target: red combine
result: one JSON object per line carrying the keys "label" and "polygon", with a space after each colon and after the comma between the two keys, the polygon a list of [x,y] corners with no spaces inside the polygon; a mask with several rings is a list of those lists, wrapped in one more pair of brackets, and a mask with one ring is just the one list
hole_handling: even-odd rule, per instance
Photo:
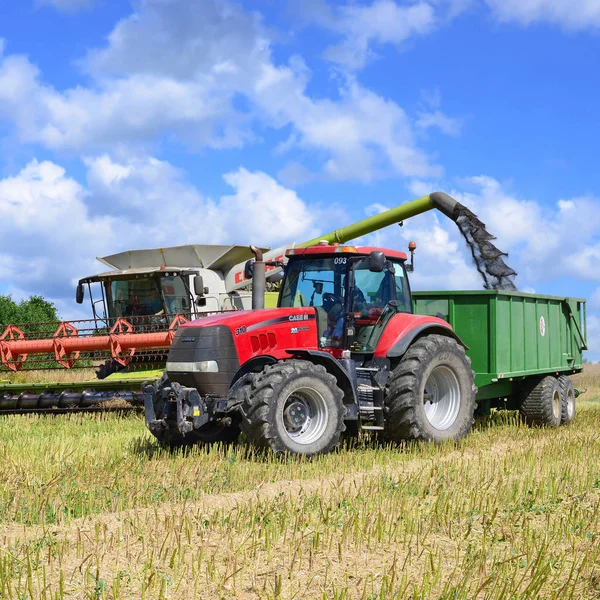
{"label": "red combine", "polygon": [[[208,317],[181,325],[175,334],[162,380],[144,387],[147,427],[162,442],[172,446],[211,441],[232,441],[243,431],[260,447],[268,447],[275,451],[312,455],[330,451],[346,428],[382,431],[391,439],[444,439],[465,436],[473,422],[476,393],[473,372],[461,341],[446,321],[436,317],[414,315],[407,272],[413,269],[405,253],[377,248],[345,246],[324,242],[314,246],[289,250],[277,309],[262,309]],[[253,284],[259,309],[265,263],[254,262]]]}

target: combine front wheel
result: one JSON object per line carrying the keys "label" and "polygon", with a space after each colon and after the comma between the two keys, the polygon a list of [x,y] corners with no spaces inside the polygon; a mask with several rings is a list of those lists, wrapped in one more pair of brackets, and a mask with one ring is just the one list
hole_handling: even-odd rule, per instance
{"label": "combine front wheel", "polygon": [[289,453],[312,455],[327,453],[338,444],[344,425],[345,410],[342,391],[337,385],[336,379],[323,366],[300,360],[289,360],[265,366],[264,370],[254,376],[246,391],[246,399],[243,407],[244,417],[242,423],[243,429],[258,447],[267,447],[278,453]]}
{"label": "combine front wheel", "polygon": [[454,339],[440,335],[427,335],[414,342],[391,374],[386,389],[385,409],[386,413],[385,434],[390,440],[399,441],[405,439],[429,440],[438,442],[449,439],[459,439],[468,433],[474,421],[475,401],[477,389],[474,384],[474,374],[463,349]]}

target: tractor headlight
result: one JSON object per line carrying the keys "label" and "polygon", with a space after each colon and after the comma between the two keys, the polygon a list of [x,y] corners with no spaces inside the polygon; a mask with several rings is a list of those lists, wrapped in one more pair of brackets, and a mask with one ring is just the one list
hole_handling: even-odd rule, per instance
{"label": "tractor headlight", "polygon": [[210,361],[188,362],[167,362],[167,371],[174,372],[190,372],[213,373],[219,372],[218,364],[217,361],[209,360]]}

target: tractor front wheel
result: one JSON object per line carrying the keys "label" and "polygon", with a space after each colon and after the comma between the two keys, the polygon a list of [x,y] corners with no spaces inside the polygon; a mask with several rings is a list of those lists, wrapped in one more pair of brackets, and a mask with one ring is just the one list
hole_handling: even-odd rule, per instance
{"label": "tractor front wheel", "polygon": [[386,387],[385,410],[386,415],[385,434],[387,438],[396,441],[407,439],[425,440],[438,442],[450,439],[459,439],[469,432],[474,421],[477,389],[474,384],[474,374],[464,350],[454,339],[441,335],[427,335],[413,343],[391,374]]}
{"label": "tractor front wheel", "polygon": [[243,429],[257,447],[271,448],[275,453],[288,453],[314,455],[327,453],[339,443],[339,439],[344,427],[345,408],[343,402],[343,393],[337,384],[336,378],[323,367],[304,360],[288,360],[265,366],[263,371],[254,375],[250,383],[246,385],[242,424]]}

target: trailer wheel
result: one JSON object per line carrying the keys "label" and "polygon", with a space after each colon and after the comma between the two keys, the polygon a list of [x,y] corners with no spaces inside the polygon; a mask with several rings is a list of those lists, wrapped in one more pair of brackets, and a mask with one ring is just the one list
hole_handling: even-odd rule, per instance
{"label": "trailer wheel", "polygon": [[250,384],[246,389],[243,411],[242,428],[256,446],[271,449],[277,453],[303,454],[308,456],[327,453],[338,444],[341,433],[344,429],[345,408],[343,402],[343,392],[337,385],[336,378],[323,367],[304,360],[287,360],[271,365],[266,365],[262,371],[254,375]]}
{"label": "trailer wheel", "polygon": [[459,439],[469,432],[474,421],[477,389],[474,384],[474,373],[471,368],[470,359],[466,356],[463,348],[454,339],[441,335],[427,335],[413,343],[391,374],[386,387],[385,406],[386,419],[384,436],[396,442],[405,439],[428,440],[438,442],[450,439]]}
{"label": "trailer wheel", "polygon": [[569,424],[575,416],[576,410],[576,402],[575,389],[572,380],[567,376],[562,375],[558,379],[561,392],[561,415],[560,424],[563,425]]}
{"label": "trailer wheel", "polygon": [[522,391],[520,410],[521,414],[525,417],[526,422],[531,425],[547,425],[552,427],[556,427],[560,425],[562,408],[561,389],[558,379],[552,376],[546,376],[536,382],[524,387]]}

